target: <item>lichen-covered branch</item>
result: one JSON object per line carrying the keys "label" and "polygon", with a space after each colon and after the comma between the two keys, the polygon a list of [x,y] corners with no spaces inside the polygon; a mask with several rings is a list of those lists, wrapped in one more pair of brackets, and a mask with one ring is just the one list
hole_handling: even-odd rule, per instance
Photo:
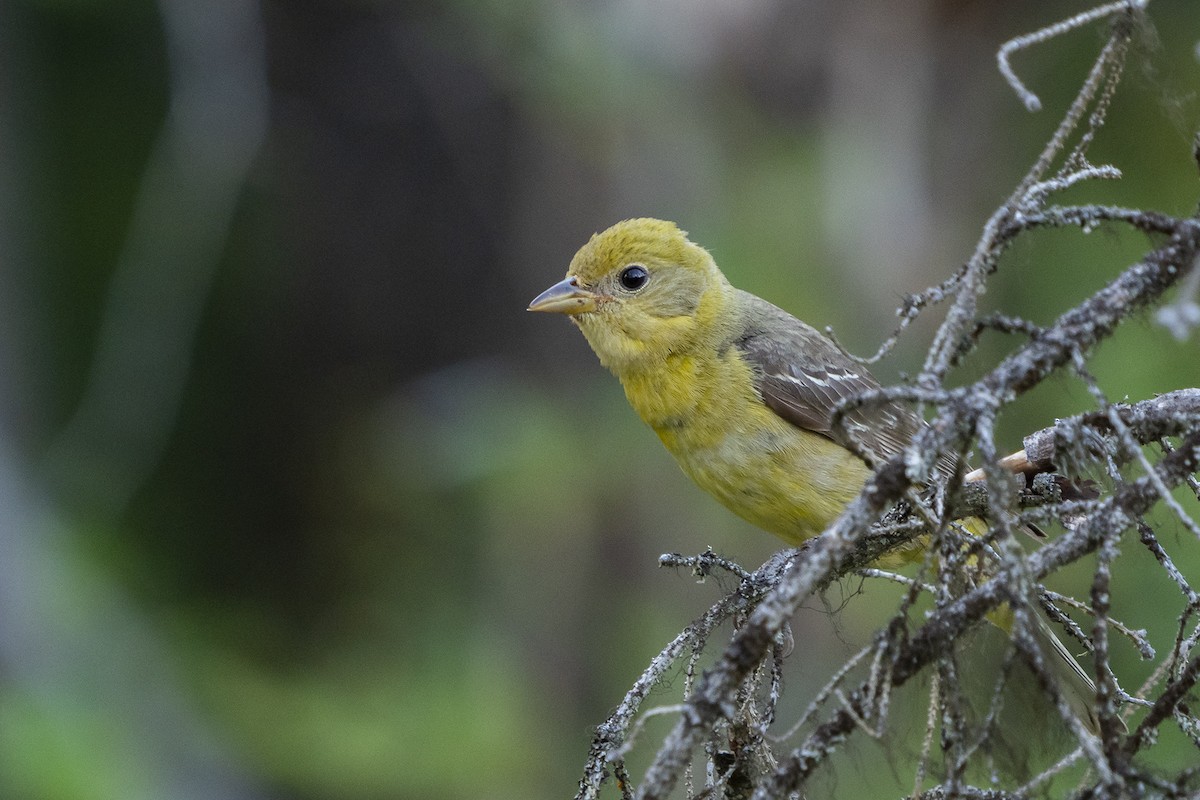
{"label": "lichen-covered branch", "polygon": [[[1200,598],[1148,516],[1159,508],[1179,521],[1189,547],[1200,547],[1196,508],[1180,504],[1171,491],[1185,485],[1200,498],[1200,388],[1188,388],[1132,403],[1111,402],[1089,373],[1088,358],[1124,321],[1167,303],[1169,290],[1182,286],[1180,303],[1191,302],[1200,256],[1200,219],[1112,205],[1051,205],[1058,192],[1082,182],[1120,178],[1117,167],[1088,163],[1088,148],[1103,125],[1145,2],[1113,2],[1011,43],[1000,54],[1007,76],[1025,92],[1007,60],[1010,53],[1097,19],[1111,19],[1110,36],[1071,106],[1032,168],[987,222],[971,258],[942,283],[910,297],[898,312],[900,325],[874,358],[887,352],[920,314],[941,303],[948,307],[915,383],[864,393],[841,406],[833,422],[855,407],[903,401],[929,410],[930,421],[903,453],[876,468],[860,494],[822,535],[750,572],[709,552],[696,557],[663,556],[663,566],[733,574],[740,584],[670,642],[644,672],[609,719],[597,729],[577,799],[597,798],[609,777],[616,775],[621,797],[667,798],[700,759],[706,784],[698,794],[688,782],[687,796],[777,798],[797,796],[845,741],[856,736],[886,737],[894,692],[922,675],[931,675],[924,746],[913,777],[914,797],[1018,797],[1075,769],[1089,797],[1151,792],[1170,797],[1200,790],[1200,774],[1185,771],[1167,780],[1139,762],[1163,726],[1172,721],[1200,748],[1200,722],[1185,702],[1200,677]],[[1147,233],[1153,244],[1139,260],[1047,326],[1008,312],[980,315],[977,303],[1009,245],[1036,228],[1126,226]],[[791,731],[778,717],[789,622],[801,605],[850,573],[899,583],[904,593],[889,621],[864,648],[833,673]],[[1033,777],[1007,786],[971,786],[971,766],[989,756],[1006,680],[1022,664],[1075,739],[1075,750],[1058,754]],[[1126,537],[1147,549],[1180,598],[1175,645],[1159,655],[1143,634],[1115,618],[1111,583]],[[1026,436],[1022,452],[1002,458],[993,433],[997,419],[1014,398],[1060,374],[1082,380],[1095,407]],[[978,720],[968,711],[954,645],[985,617],[1011,631],[1011,640],[987,710]],[[1093,655],[1088,707],[1073,706],[1048,663],[1035,631],[1053,622]],[[944,379],[989,330],[1019,336],[1019,344],[973,383],[950,388]],[[634,739],[645,714],[677,716],[641,780],[631,776],[624,760],[631,748],[652,746]],[[1124,687],[1111,651],[1118,636],[1128,637],[1143,659],[1160,659],[1151,678],[1136,692]],[[1075,601],[1041,586],[1046,577],[1094,553],[1090,597]],[[921,537],[927,555],[916,579],[870,568],[880,557]],[[648,711],[641,707],[652,689],[686,656],[687,680],[682,703]],[[1054,525],[1064,532],[1032,552],[1018,545],[1015,533]],[[951,454],[963,465],[972,449],[982,466],[947,476],[937,470]],[[719,654],[711,646],[715,627],[730,620],[735,628]],[[704,650],[713,663],[693,682],[694,668]],[[911,612],[922,595],[933,605],[923,617]],[[1087,616],[1084,625],[1072,620],[1058,605]],[[924,786],[936,770],[939,786]],[[777,750],[798,735],[800,744]]]}

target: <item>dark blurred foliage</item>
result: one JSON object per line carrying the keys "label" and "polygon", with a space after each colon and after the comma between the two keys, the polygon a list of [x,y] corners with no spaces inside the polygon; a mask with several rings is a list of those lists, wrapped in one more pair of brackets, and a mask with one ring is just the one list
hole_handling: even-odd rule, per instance
{"label": "dark blurred foliage", "polygon": [[[572,793],[591,733],[644,663],[719,590],[655,568],[658,553],[710,546],[754,566],[776,546],[688,485],[566,322],[523,314],[527,300],[561,275],[578,244],[616,219],[646,214],[676,219],[713,252],[733,281],[837,332],[858,353],[875,349],[901,295],[939,280],[966,257],[981,224],[1033,159],[1102,40],[1092,27],[1015,57],[1016,67],[1049,110],[1028,115],[994,70],[994,51],[1004,40],[1083,8],[1070,2],[565,2],[561,0],[287,3],[18,0],[0,6],[3,343],[4,610],[0,610],[0,796],[25,798],[250,797],[560,797]],[[1124,182],[1078,190],[1080,196],[1186,214],[1197,198],[1190,144],[1198,119],[1200,17],[1186,0],[1160,0],[1094,153],[1126,171]],[[1108,280],[1147,244],[1123,231],[1041,233],[1014,249],[988,295],[996,307],[1047,320]],[[1177,343],[1147,318],[1101,350],[1093,367],[1112,396],[1137,398],[1200,381],[1195,341]],[[800,702],[870,629],[872,602],[835,597],[794,622],[815,667],[788,684]],[[1064,383],[1022,399],[1002,421],[1009,440],[1088,404],[1084,388]],[[930,328],[926,323],[878,370],[886,379],[916,367]],[[179,104],[180,88],[219,72],[212,107]],[[174,113],[179,136],[164,150],[163,128]],[[845,779],[841,796],[879,789]],[[1136,576],[1117,590],[1139,596]]]}

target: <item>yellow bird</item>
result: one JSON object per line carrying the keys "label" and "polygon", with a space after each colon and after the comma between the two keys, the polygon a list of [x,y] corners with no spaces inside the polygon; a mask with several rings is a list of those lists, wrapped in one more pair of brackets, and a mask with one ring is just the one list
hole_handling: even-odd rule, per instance
{"label": "yellow bird", "polygon": [[[592,236],[572,259],[566,277],[532,300],[528,310],[566,314],[579,327],[603,365],[617,375],[634,410],[656,433],[687,475],[737,515],[794,545],[821,533],[858,494],[872,471],[850,449],[853,445],[884,461],[900,452],[924,423],[911,409],[896,403],[874,404],[848,412],[836,427],[832,417],[839,402],[881,386],[865,368],[817,330],[765,300],[731,286],[707,251],[690,241],[674,223],[653,219],[630,219]],[[1071,667],[1066,672],[1077,712],[1094,731],[1089,701],[1095,692],[1091,680],[1044,622],[1039,624],[1044,639]],[[924,545],[917,542],[901,557],[910,557]]]}
{"label": "yellow bird", "polygon": [[573,258],[566,278],[543,292],[529,306],[529,310],[564,313],[579,327],[604,366],[617,375],[634,410],[654,430],[688,476],[737,515],[795,545],[822,532],[860,491],[871,471],[849,448],[848,435],[880,460],[898,454],[923,423],[912,410],[897,404],[875,405],[847,414],[841,427],[832,425],[836,403],[880,386],[865,368],[815,329],[777,307],[730,284],[707,251],[689,241],[672,222],[632,218],[595,235]]}

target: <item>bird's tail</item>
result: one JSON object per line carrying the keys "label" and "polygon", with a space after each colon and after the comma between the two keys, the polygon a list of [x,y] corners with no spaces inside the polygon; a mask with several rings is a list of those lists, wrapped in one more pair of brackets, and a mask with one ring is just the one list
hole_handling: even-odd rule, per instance
{"label": "bird's tail", "polygon": [[[1038,607],[1033,615],[1036,622],[1033,635],[1043,653],[1047,654],[1047,666],[1058,681],[1060,691],[1069,708],[1081,721],[1090,733],[1097,735],[1101,732],[1095,712],[1096,687],[1091,677],[1055,632],[1045,611]],[[988,621],[1011,636],[1014,623],[1012,609],[1005,604],[987,615]],[[977,537],[986,533],[987,524],[978,518],[970,518],[959,521],[965,529]]]}
{"label": "bird's tail", "polygon": [[[1100,732],[1099,721],[1095,713],[1096,687],[1091,677],[1068,649],[1061,639],[1057,636],[1044,612],[1037,608],[1035,635],[1044,652],[1051,653],[1051,668],[1059,681],[1060,688],[1069,707],[1091,733],[1098,736]],[[1127,731],[1124,722],[1118,717],[1122,727]]]}

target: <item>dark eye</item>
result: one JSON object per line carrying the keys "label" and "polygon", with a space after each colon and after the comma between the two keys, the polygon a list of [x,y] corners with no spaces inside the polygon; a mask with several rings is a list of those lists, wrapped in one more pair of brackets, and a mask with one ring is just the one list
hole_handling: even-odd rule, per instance
{"label": "dark eye", "polygon": [[636,291],[643,287],[648,278],[648,272],[643,266],[635,264],[626,267],[621,272],[619,276],[619,281],[622,287],[630,291]]}

